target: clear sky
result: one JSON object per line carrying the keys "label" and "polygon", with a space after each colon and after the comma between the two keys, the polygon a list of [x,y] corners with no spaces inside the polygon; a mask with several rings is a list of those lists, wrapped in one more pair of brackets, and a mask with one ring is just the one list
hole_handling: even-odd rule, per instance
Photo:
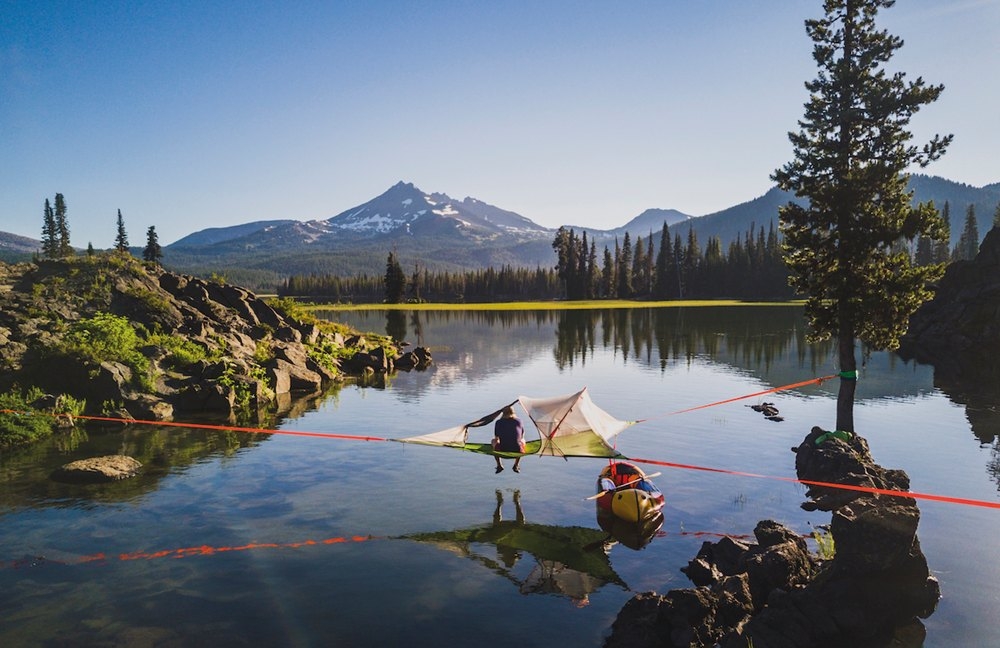
{"label": "clear sky", "polygon": [[[155,225],[162,245],[201,229],[268,219],[322,220],[370,199],[400,180],[457,198],[472,196],[550,226],[617,227],[651,206],[703,215],[755,198],[772,186],[768,175],[792,156],[786,133],[796,128],[806,96],[803,83],[817,74],[802,21],[823,14],[821,0],[663,0],[615,3],[591,0],[270,2],[187,0],[143,2],[0,0],[0,230],[40,238],[44,199],[65,194],[73,245],[113,246],[117,210],[121,208],[132,245],[144,245],[147,226]],[[892,67],[947,87],[941,99],[917,114],[912,125],[919,142],[938,132],[956,135],[948,154],[925,172],[977,186],[1000,181],[1000,0],[900,0],[879,23],[906,41]]]}

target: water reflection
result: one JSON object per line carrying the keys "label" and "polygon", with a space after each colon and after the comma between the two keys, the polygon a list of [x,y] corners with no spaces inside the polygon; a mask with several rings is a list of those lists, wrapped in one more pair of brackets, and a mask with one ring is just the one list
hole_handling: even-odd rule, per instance
{"label": "water reflection", "polygon": [[987,464],[987,471],[1000,491],[1000,398],[1000,378],[992,372],[973,367],[969,367],[967,372],[935,372],[935,384],[952,402],[965,407],[965,414],[974,435],[981,445],[990,447],[991,458]]}
{"label": "water reflection", "polygon": [[[427,543],[480,564],[515,584],[522,594],[550,594],[569,598],[578,605],[587,605],[590,594],[611,583],[627,590],[627,585],[611,567],[608,552],[610,546],[605,530],[580,527],[534,524],[526,521],[519,490],[512,491],[514,518],[504,518],[504,496],[502,490],[496,490],[496,504],[491,524],[473,528],[406,535],[406,539]],[[492,547],[484,552],[482,545]]]}
{"label": "water reflection", "polygon": [[[268,434],[248,434],[225,431],[190,430],[174,427],[135,426],[112,430],[95,428],[91,431],[81,426],[56,434],[47,440],[0,454],[0,513],[28,506],[48,506],[63,507],[100,502],[128,501],[156,490],[161,477],[211,456],[231,456],[241,449],[256,446],[273,436]],[[143,466],[140,475],[129,479],[103,484],[67,484],[50,479],[51,473],[59,467],[74,460],[110,454],[124,454],[137,459]]]}
{"label": "water reflection", "polygon": [[[465,379],[483,379],[537,359],[539,348],[550,348],[558,371],[584,366],[610,351],[621,364],[635,363],[664,373],[674,366],[685,366],[700,358],[758,376],[773,387],[837,372],[836,346],[831,342],[807,343],[807,328],[800,305],[772,305],[513,311],[316,311],[317,316],[344,322],[363,330],[393,329],[393,335],[431,348],[435,353],[437,382],[453,380],[459,366]],[[899,371],[906,363],[893,353],[878,353],[862,358],[863,379],[858,385],[859,400],[922,394],[932,389],[933,370],[911,363],[912,370]],[[463,369],[474,364],[483,375],[473,375]],[[455,352],[451,362],[441,351]],[[483,357],[489,364],[479,364]],[[428,386],[412,386],[418,390]]]}

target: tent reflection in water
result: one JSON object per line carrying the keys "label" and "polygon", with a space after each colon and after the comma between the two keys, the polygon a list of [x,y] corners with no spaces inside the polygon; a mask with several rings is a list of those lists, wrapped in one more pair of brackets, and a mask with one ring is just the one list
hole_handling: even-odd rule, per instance
{"label": "tent reflection in water", "polygon": [[462,557],[471,559],[515,584],[522,594],[547,594],[567,597],[579,605],[587,605],[589,594],[609,583],[627,590],[627,586],[611,567],[607,551],[611,544],[604,530],[581,527],[534,524],[526,522],[522,511],[519,491],[512,492],[516,514],[513,520],[503,520],[503,492],[496,490],[497,503],[491,524],[460,530],[410,534],[402,538],[433,545]]}
{"label": "tent reflection in water", "polygon": [[[539,434],[539,439],[530,440],[526,437],[525,455],[533,454],[564,457],[596,457],[613,458],[622,456],[613,447],[613,439],[633,422],[617,420],[592,402],[586,388],[574,394],[547,398],[534,398],[521,396],[509,405],[520,404],[534,424]],[[469,443],[468,437],[469,428],[485,426],[494,421],[502,412],[503,407],[473,422],[452,427],[438,432],[395,440],[401,442],[454,448],[504,457],[518,457],[520,453],[495,451],[490,443]]]}

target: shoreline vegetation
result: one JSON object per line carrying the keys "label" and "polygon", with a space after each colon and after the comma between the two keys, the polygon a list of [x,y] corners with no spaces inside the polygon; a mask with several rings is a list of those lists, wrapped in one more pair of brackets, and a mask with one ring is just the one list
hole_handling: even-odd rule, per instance
{"label": "shoreline vegetation", "polygon": [[786,306],[803,304],[804,300],[772,301],[751,301],[724,299],[640,301],[634,300],[599,300],[561,300],[464,303],[424,302],[389,303],[341,303],[299,302],[299,307],[307,311],[316,310],[348,311],[367,310],[413,310],[424,311],[447,310],[487,311],[573,310],[584,309],[606,310],[613,309],[719,307],[744,306]]}
{"label": "shoreline vegetation", "polygon": [[335,322],[322,322],[288,299],[262,300],[250,291],[232,285],[169,272],[154,262],[143,262],[123,251],[10,265],[0,262],[0,449],[31,443],[63,428],[73,428],[75,418],[86,415],[128,420],[172,420],[175,413],[199,415],[242,424],[269,425],[306,400],[314,400],[347,381],[379,385],[397,370],[423,369],[433,361],[425,348],[405,349],[401,341],[378,333],[359,331]]}

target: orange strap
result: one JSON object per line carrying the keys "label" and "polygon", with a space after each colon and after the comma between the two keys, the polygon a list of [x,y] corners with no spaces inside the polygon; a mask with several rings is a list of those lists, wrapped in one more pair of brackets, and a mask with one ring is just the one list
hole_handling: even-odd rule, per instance
{"label": "orange strap", "polygon": [[1000,502],[996,502],[908,491],[900,491],[855,485],[809,480],[802,480],[790,477],[764,475],[746,472],[646,459],[630,457],[629,460],[634,462],[680,469],[701,471],[756,478],[762,478],[828,488],[861,492],[895,497],[919,499],[995,509],[1000,509]]}

